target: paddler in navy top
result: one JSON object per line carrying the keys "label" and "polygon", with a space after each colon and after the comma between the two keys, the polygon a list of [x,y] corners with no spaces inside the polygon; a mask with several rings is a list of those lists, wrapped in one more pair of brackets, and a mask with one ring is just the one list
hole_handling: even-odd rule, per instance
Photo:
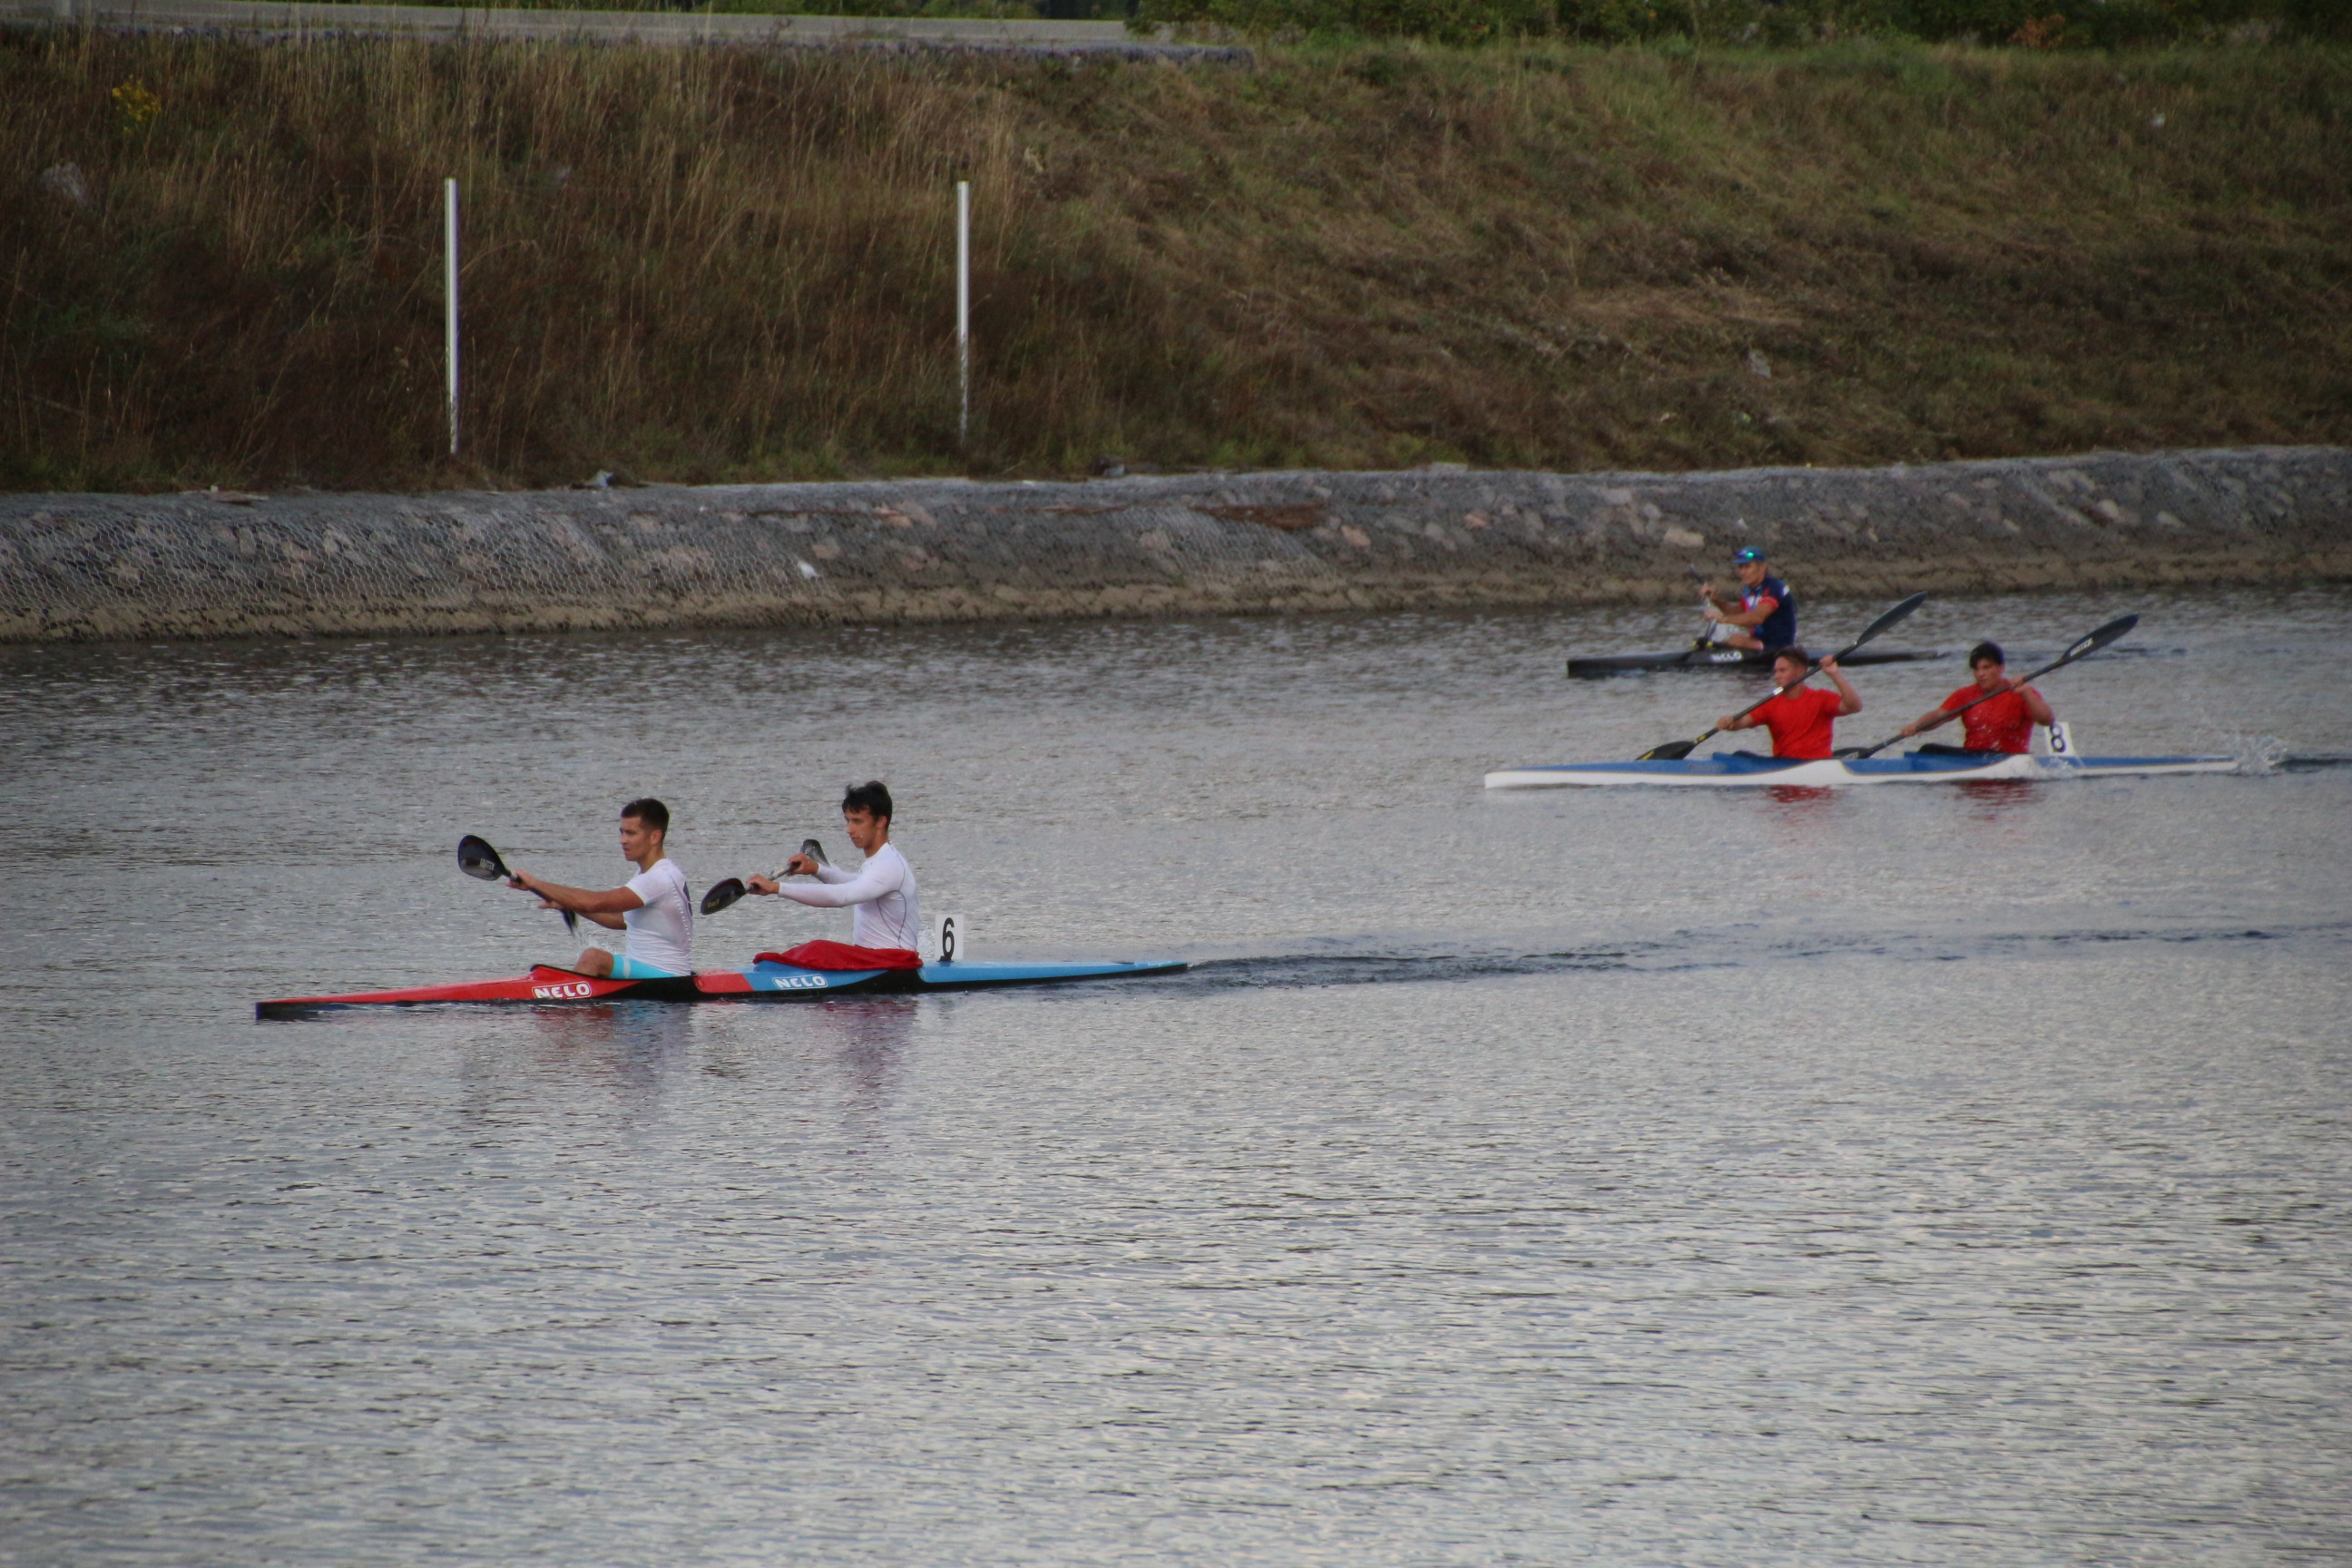
{"label": "paddler in navy top", "polygon": [[1777,651],[1773,676],[1780,693],[1745,716],[1727,716],[1717,721],[1718,731],[1765,726],[1772,735],[1774,757],[1818,760],[1832,756],[1834,719],[1859,713],[1864,705],[1832,658],[1824,658],[1819,668],[1834,684],[1834,692],[1805,685],[1812,668],[1805,649],[1791,647]]}
{"label": "paddler in navy top", "polygon": [[1732,560],[1742,586],[1738,609],[1734,609],[1718,603],[1713,584],[1703,584],[1700,591],[1707,618],[1717,624],[1715,644],[1756,651],[1794,646],[1797,637],[1796,608],[1791,592],[1782,581],[1770,574],[1764,551],[1749,546],[1738,551]]}
{"label": "paddler in navy top", "polygon": [[793,855],[782,875],[814,875],[817,885],[790,884],[758,875],[745,880],[750,893],[780,896],[809,907],[853,909],[850,952],[844,952],[839,943],[810,942],[777,957],[811,968],[860,968],[879,963],[894,968],[919,964],[919,892],[915,875],[902,853],[887,841],[895,806],[887,786],[878,780],[847,788],[841,806],[845,828],[852,844],[866,857],[864,867],[854,873],[821,862],[805,854]]}
{"label": "paddler in navy top", "polygon": [[1962,707],[1963,743],[1959,748],[1931,743],[1920,749],[1927,752],[2025,753],[2030,748],[2032,727],[2054,723],[2054,711],[2038,689],[2005,674],[2005,654],[1996,642],[1983,641],[1971,649],[1969,658],[1974,682],[1949,694],[1941,704],[1903,728],[1901,734],[1908,738],[1948,722]]}
{"label": "paddler in navy top", "polygon": [[671,818],[664,803],[649,797],[632,801],[622,809],[619,835],[622,854],[639,868],[639,874],[620,888],[598,892],[551,883],[517,868],[509,886],[538,893],[545,908],[571,910],[605,928],[627,932],[624,953],[616,955],[602,948],[585,949],[572,968],[580,973],[630,981],[690,974],[694,908],[684,872],[666,856],[666,835]]}

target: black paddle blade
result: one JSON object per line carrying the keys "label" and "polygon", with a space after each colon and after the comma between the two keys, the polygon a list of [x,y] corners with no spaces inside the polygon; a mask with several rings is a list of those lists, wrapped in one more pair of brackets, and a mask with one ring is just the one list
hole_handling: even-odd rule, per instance
{"label": "black paddle blade", "polygon": [[1923,592],[1910,596],[1891,608],[1872,623],[1850,646],[1847,652],[1853,651],[1911,615],[1925,603],[1928,595]]}
{"label": "black paddle blade", "polygon": [[2139,617],[2134,614],[2123,616],[2088,634],[2068,647],[2049,668],[2053,669],[2094,653],[2119,639],[2136,627]]}
{"label": "black paddle blade", "polygon": [[1675,741],[1664,743],[1641,754],[1638,761],[1666,761],[1680,760],[1689,755],[1697,742],[1694,741]]}
{"label": "black paddle blade", "polygon": [[819,841],[812,837],[803,840],[800,852],[821,864],[828,864]]}
{"label": "black paddle blade", "polygon": [[711,887],[703,897],[699,908],[701,915],[713,915],[734,904],[747,895],[747,887],[740,879],[730,878]]}
{"label": "black paddle blade", "polygon": [[495,848],[484,839],[468,834],[461,838],[457,850],[458,866],[465,874],[487,881],[505,880],[509,874]]}

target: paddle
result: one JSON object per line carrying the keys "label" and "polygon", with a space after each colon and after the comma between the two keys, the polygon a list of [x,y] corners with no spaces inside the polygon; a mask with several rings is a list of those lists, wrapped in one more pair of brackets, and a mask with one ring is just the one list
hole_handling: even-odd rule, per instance
{"label": "paddle", "polygon": [[[748,889],[742,879],[730,878],[716,884],[706,892],[699,906],[700,913],[706,916],[716,914],[747,896]],[[822,864],[827,863],[819,842],[812,837],[803,841],[801,850],[802,854]],[[779,871],[775,879],[780,879],[786,873]]]}
{"label": "paddle", "polygon": [[[1694,641],[1694,647],[1704,648],[1710,645],[1714,639],[1717,623],[1710,619],[1704,622],[1701,633]],[[1703,589],[1707,585],[1707,579],[1695,563],[1686,563],[1686,572],[1690,578]]]}
{"label": "paddle", "polygon": [[[1925,592],[1912,595],[1888,610],[1869,625],[1852,643],[1830,657],[1840,662],[1916,610],[1928,597]],[[1638,761],[1679,760],[1688,755],[1696,747],[1721,731],[1715,726],[1690,742],[1668,742],[1642,753]],[[1769,694],[1735,714],[1734,718],[1745,717],[1782,693],[1784,688],[1775,687]]]}
{"label": "paddle", "polygon": [[[2136,626],[2138,617],[2136,614],[2125,616],[2096,629],[2074,642],[2055,660],[2030,673],[2018,685],[2031,685],[2033,681],[2114,643]],[[1958,717],[1975,706],[2012,689],[2005,685],[1976,698],[1936,720],[1927,727],[1930,730]],[[1906,737],[1899,733],[1873,746],[1850,752],[1839,752],[1840,758],[1865,759]]]}
{"label": "paddle", "polygon": [[[459,868],[467,875],[487,881],[511,881],[512,874],[503,862],[496,849],[486,840],[478,836],[467,835],[461,837],[457,851]],[[568,930],[576,933],[577,917],[574,911],[565,910],[561,911]]]}

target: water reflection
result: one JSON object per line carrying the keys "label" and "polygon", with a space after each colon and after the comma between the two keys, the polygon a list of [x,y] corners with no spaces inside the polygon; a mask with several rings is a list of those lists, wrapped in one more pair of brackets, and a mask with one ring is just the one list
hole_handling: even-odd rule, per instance
{"label": "water reflection", "polygon": [[924,999],[905,995],[851,999],[793,1007],[793,1016],[804,1031],[811,1055],[825,1062],[837,1079],[843,1094],[841,1107],[845,1122],[867,1134],[877,1131],[903,1076],[907,1050],[913,1037]]}
{"label": "water reflection", "polygon": [[1831,787],[1790,785],[1772,785],[1764,790],[1766,797],[1780,805],[1799,808],[1775,814],[1775,820],[1782,824],[1810,825],[1822,819],[1842,792]]}
{"label": "water reflection", "polygon": [[1972,781],[1954,785],[1962,802],[1962,818],[1974,825],[2023,827],[2022,816],[2035,809],[2045,791],[2053,787],[2062,788],[2067,784],[2029,780]]}
{"label": "water reflection", "polygon": [[621,1002],[519,1009],[492,1016],[465,1050],[465,1073],[471,1107],[483,1113],[507,1114],[519,1095],[530,1100],[574,1101],[582,1089],[601,1090],[611,1105],[631,1117],[651,1110],[672,1089],[690,1058],[694,1035],[694,1008],[666,1004]]}

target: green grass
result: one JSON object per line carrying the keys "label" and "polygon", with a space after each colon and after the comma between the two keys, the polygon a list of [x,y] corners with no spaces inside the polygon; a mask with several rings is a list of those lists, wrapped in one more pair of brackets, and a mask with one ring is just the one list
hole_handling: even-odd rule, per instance
{"label": "green grass", "polygon": [[[648,15],[718,14],[722,15],[775,15],[864,17],[939,17],[993,19],[1037,19],[1043,13],[1038,0],[697,0],[696,4],[662,5],[645,0],[391,0],[391,3],[472,9],[490,5],[500,9],[624,12]],[[324,0],[328,3],[366,4],[372,0]]]}
{"label": "green grass", "polygon": [[[2352,438],[2352,51],[2318,46],[2100,55],[1857,43],[1796,51],[1326,47],[1267,51],[1259,69],[850,53],[354,41],[289,46],[52,32],[0,37],[0,150],[19,175],[0,217],[11,290],[0,346],[0,482],[16,487],[544,484],[612,468],[640,479],[710,479],[938,472],[1077,473],[1100,452],[1160,465],[1721,467]],[[439,179],[467,185],[467,457],[440,455]],[[955,443],[950,181],[975,183],[977,427],[970,453]],[[133,128],[110,89],[139,79],[161,110]],[[37,176],[71,163],[92,197],[78,207]]]}

